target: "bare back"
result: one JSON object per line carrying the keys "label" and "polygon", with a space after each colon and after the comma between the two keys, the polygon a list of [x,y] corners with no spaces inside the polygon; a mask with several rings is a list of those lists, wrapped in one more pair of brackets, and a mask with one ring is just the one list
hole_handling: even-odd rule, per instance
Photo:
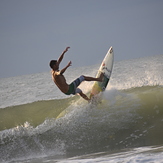
{"label": "bare back", "polygon": [[69,86],[66,82],[66,80],[64,76],[65,75],[60,74],[60,72],[58,71],[52,71],[52,77],[54,82],[60,90],[64,93],[66,93],[68,91],[69,87]]}

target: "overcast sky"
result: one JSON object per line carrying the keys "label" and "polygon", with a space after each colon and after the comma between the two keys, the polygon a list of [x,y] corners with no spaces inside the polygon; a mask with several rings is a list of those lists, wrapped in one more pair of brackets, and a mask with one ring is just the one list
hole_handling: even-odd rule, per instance
{"label": "overcast sky", "polygon": [[14,76],[50,71],[49,62],[52,59],[57,59],[62,52],[68,45],[72,48],[66,53],[62,66],[65,66],[71,59],[73,68],[74,67],[86,66],[101,63],[102,60],[110,46],[113,46],[116,61],[124,60],[154,55],[163,54],[163,0],[0,0],[0,78]]}

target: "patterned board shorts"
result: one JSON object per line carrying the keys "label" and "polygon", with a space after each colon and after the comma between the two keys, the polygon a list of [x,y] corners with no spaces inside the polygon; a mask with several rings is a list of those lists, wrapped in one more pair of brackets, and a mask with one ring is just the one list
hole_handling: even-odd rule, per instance
{"label": "patterned board shorts", "polygon": [[68,95],[73,94],[74,95],[78,93],[81,93],[81,89],[77,88],[81,83],[81,81],[82,83],[85,79],[83,75],[81,76],[72,82],[69,86],[69,91],[68,89],[67,93],[64,94]]}

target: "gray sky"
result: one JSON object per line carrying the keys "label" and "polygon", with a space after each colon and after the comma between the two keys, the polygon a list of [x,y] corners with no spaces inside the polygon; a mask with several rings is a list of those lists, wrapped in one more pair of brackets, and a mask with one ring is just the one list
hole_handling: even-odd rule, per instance
{"label": "gray sky", "polygon": [[72,66],[75,67],[86,66],[101,63],[102,60],[110,46],[113,46],[115,57],[115,61],[123,60],[148,56],[163,54],[163,0],[0,0],[0,78],[49,71],[49,61],[52,59],[57,59],[58,57],[67,46],[71,47],[67,53],[61,66],[65,66],[70,59],[72,62]]}

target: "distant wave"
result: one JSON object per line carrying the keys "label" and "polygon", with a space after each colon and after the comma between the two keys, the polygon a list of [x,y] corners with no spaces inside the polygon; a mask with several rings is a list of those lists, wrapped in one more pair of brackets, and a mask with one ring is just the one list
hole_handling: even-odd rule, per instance
{"label": "distant wave", "polygon": [[[0,108],[4,108],[8,106],[11,106],[23,104],[44,100],[55,99],[67,98],[67,96],[65,95],[56,87],[51,79],[51,75],[49,71],[45,73],[41,73],[21,76],[9,78],[0,79]],[[163,72],[162,74],[163,66],[163,55],[157,55],[155,56],[142,58],[124,61],[115,62],[113,66],[113,71],[107,89],[114,88],[120,90],[128,89],[133,88],[145,86],[152,86],[163,85]],[[70,83],[82,74],[90,76],[95,76],[99,67],[99,63],[98,65],[94,65],[76,68],[71,68],[67,70],[65,74],[67,82]],[[88,92],[91,88],[93,82],[83,82],[80,86],[84,92]]]}

